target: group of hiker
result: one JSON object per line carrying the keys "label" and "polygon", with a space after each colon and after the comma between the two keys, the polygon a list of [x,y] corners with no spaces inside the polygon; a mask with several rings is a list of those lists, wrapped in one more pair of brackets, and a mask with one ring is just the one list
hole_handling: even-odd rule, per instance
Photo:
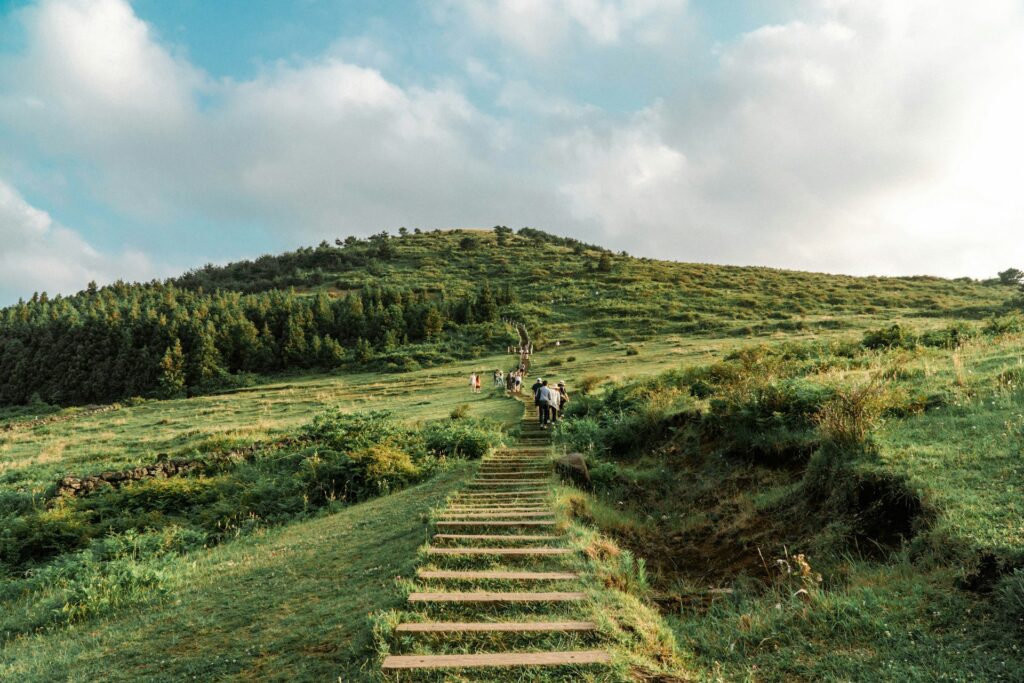
{"label": "group of hiker", "polygon": [[512,354],[516,354],[521,356],[526,355],[531,355],[534,350],[533,345],[534,344],[530,343],[523,346],[507,346],[507,353]]}
{"label": "group of hiker", "polygon": [[509,394],[520,394],[525,374],[525,368],[521,367],[510,371],[504,375],[504,380],[502,381],[502,376],[500,371],[498,371],[498,380],[499,386],[503,383],[506,390]]}
{"label": "group of hiker", "polygon": [[[538,420],[542,428],[546,429],[557,423],[562,416],[569,399],[564,380],[550,387],[547,380],[538,378],[531,388],[534,396],[534,403],[538,410]],[[504,373],[499,369],[495,369],[492,376],[494,387],[498,389],[504,388],[511,395],[520,394],[529,369],[529,358],[533,351],[533,344],[525,334],[525,327],[517,324],[520,329],[521,344],[517,346],[507,346],[508,354],[518,354],[520,362],[517,367]],[[470,388],[473,393],[481,393],[481,373],[475,372],[470,375]],[[555,346],[560,346],[560,342],[555,342]]]}
{"label": "group of hiker", "polygon": [[538,420],[542,428],[548,428],[557,422],[564,413],[565,407],[569,400],[564,381],[558,382],[557,386],[549,386],[547,381],[539,377],[532,387],[535,399],[535,405],[538,409]]}

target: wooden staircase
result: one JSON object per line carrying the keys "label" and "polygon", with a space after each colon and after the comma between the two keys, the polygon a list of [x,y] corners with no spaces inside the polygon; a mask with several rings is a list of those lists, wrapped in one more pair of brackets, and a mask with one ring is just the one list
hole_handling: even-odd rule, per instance
{"label": "wooden staircase", "polygon": [[[530,667],[564,667],[564,680],[576,680],[585,667],[610,663],[610,652],[594,647],[601,641],[595,622],[578,618],[588,599],[581,574],[566,565],[577,552],[567,545],[551,502],[552,469],[546,431],[540,430],[532,411],[528,411],[523,421],[523,439],[531,449],[502,450],[484,459],[473,481],[436,517],[431,541],[424,552],[424,566],[417,571],[418,590],[408,595],[409,613],[395,628],[392,649],[408,653],[387,655],[382,664],[383,672],[479,669],[523,669],[514,678],[521,681]],[[437,616],[457,616],[457,620],[441,620]]]}

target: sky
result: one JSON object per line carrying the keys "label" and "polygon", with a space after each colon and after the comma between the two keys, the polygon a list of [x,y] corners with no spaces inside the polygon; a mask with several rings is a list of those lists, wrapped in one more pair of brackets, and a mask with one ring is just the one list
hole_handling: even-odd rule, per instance
{"label": "sky", "polygon": [[1019,178],[1024,153],[1024,5],[1017,0],[478,0],[344,2],[320,0],[0,0],[0,305],[40,292],[73,294],[91,281],[160,279],[209,262],[220,263],[396,228],[530,226],[648,257],[847,273],[989,277],[1010,266],[1024,267],[1024,195]]}

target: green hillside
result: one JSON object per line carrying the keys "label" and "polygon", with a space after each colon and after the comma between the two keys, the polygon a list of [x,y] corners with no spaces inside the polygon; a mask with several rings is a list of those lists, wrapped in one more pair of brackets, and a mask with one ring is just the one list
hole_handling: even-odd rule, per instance
{"label": "green hillside", "polygon": [[[374,680],[379,657],[372,626],[399,606],[430,512],[474,470],[473,460],[515,435],[522,407],[488,382],[490,371],[512,367],[516,333],[505,319],[524,320],[538,346],[531,375],[567,380],[572,399],[554,448],[587,456],[593,489],[559,488],[560,504],[577,534],[604,534],[607,543],[646,560],[648,586],[634,598],[660,613],[652,629],[675,639],[661,675],[684,680],[1021,680],[1024,676],[1024,528],[1021,524],[1024,332],[1015,288],[991,282],[923,277],[867,278],[638,259],[526,228],[384,235],[192,272],[170,282],[105,287],[64,298],[39,295],[0,314],[0,515],[0,679],[137,680]],[[182,470],[75,493],[59,482],[169,463]],[[469,393],[471,372],[484,373],[484,392]]]}

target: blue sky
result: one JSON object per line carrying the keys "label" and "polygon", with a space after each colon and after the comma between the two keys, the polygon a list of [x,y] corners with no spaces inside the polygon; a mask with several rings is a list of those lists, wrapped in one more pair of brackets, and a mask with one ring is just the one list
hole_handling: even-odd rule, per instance
{"label": "blue sky", "polygon": [[1024,9],[1011,0],[951,1],[783,0],[717,2],[690,0],[439,0],[432,2],[357,2],[221,0],[9,0],[0,2],[0,305],[39,290],[74,293],[88,281],[164,277],[191,267],[398,227],[535,226],[647,256],[856,273],[986,276],[1011,265],[1024,267],[1024,244],[1018,238],[1024,206],[1014,178],[1024,147]]}

